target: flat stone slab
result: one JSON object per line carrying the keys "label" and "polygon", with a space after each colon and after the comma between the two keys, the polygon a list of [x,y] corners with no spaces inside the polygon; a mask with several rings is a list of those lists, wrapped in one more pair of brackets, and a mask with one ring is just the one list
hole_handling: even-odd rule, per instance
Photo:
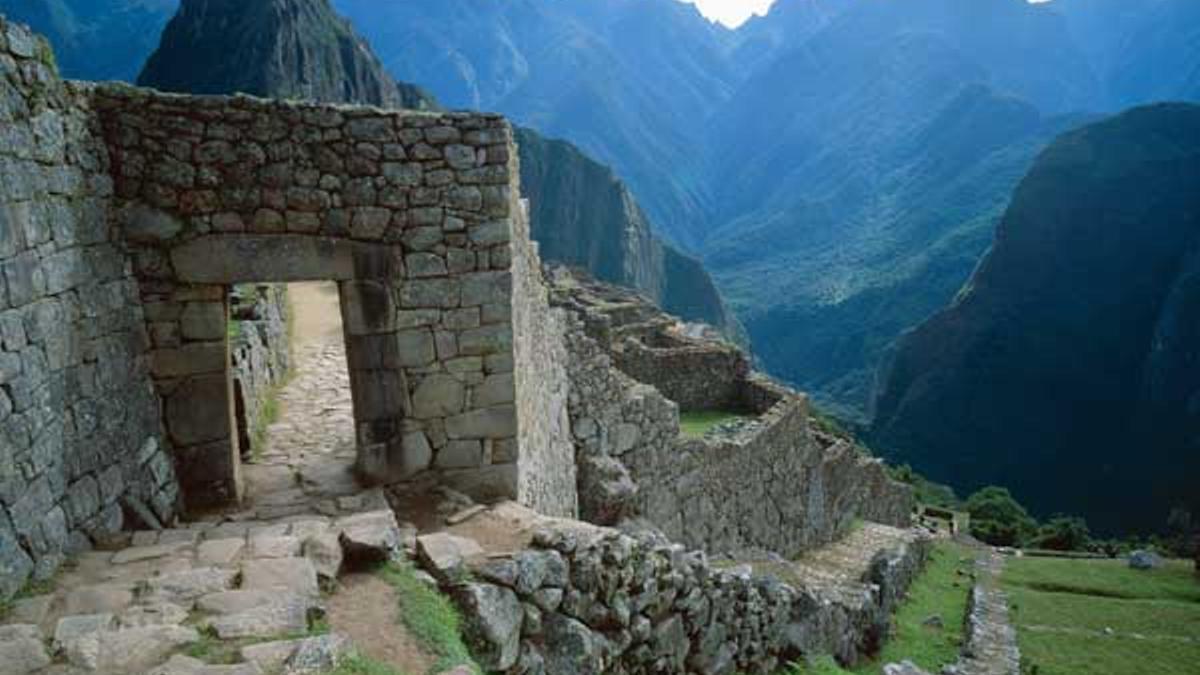
{"label": "flat stone slab", "polygon": [[36,625],[18,624],[14,625],[0,626],[0,668],[5,674],[24,675],[37,671],[49,665],[52,661],[46,651],[41,632]]}
{"label": "flat stone slab", "polygon": [[311,561],[305,558],[295,557],[291,558],[265,559],[246,561],[242,566],[242,588],[246,590],[283,590],[301,595],[314,596],[319,594],[318,578],[316,570]]}
{"label": "flat stone slab", "polygon": [[469,563],[486,555],[483,548],[474,540],[446,533],[435,533],[417,537],[417,550],[422,563],[438,578],[443,581],[451,581],[465,570]]}
{"label": "flat stone slab", "polygon": [[188,545],[184,543],[175,543],[173,544],[157,544],[149,546],[136,546],[125,549],[114,554],[111,560],[112,564],[119,565],[160,558],[172,555]]}
{"label": "flat stone slab", "polygon": [[110,613],[102,613],[100,614],[79,615],[65,616],[58,620],[54,635],[54,642],[57,647],[62,648],[78,638],[97,632],[110,631],[114,626],[114,616]]}
{"label": "flat stone slab", "polygon": [[231,588],[236,577],[236,570],[227,568],[207,567],[170,574],[148,580],[148,595],[155,598],[184,605],[189,607],[200,597]]}
{"label": "flat stone slab", "polygon": [[248,555],[255,558],[288,558],[300,556],[302,541],[296,537],[288,536],[281,536],[263,535],[251,538]]}
{"label": "flat stone slab", "polygon": [[208,622],[209,627],[222,639],[259,638],[266,638],[306,632],[309,628],[309,618],[314,615],[318,615],[323,611],[318,600],[311,596],[289,595],[278,596],[268,604],[261,605],[238,613],[215,617]]}
{"label": "flat stone slab", "polygon": [[243,538],[208,539],[197,546],[197,563],[202,565],[219,566],[227,566],[235,562],[247,544]]}
{"label": "flat stone slab", "polygon": [[179,625],[187,619],[188,611],[179,605],[165,602],[158,602],[146,605],[138,605],[127,610],[117,618],[118,625],[121,629],[154,626]]}
{"label": "flat stone slab", "polygon": [[196,603],[196,608],[202,611],[214,614],[223,615],[237,614],[269,603],[280,595],[276,590],[239,590],[225,591],[204,596],[198,599]]}
{"label": "flat stone slab", "polygon": [[264,672],[279,672],[290,666],[289,672],[306,668],[316,668],[315,672],[324,672],[336,666],[341,657],[349,651],[351,644],[347,638],[339,634],[334,634],[291,640],[261,643],[241,648],[241,656],[245,661],[257,664]]}
{"label": "flat stone slab", "polygon": [[73,640],[65,650],[68,661],[73,665],[84,669],[109,673],[141,673],[163,662],[171,653],[184,646],[199,640],[199,635],[194,629],[177,626],[151,626],[123,630],[92,633]]}
{"label": "flat stone slab", "polygon": [[80,587],[67,593],[64,599],[64,614],[75,615],[113,613],[119,613],[131,605],[134,599],[132,584],[102,584],[98,585]]}
{"label": "flat stone slab", "polygon": [[229,665],[210,665],[202,661],[176,653],[165,663],[148,671],[146,675],[263,675],[264,670],[254,663],[245,663]]}

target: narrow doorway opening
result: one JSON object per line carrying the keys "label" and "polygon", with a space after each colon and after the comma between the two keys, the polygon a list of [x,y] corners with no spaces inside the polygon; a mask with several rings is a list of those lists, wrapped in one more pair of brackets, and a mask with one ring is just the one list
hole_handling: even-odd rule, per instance
{"label": "narrow doorway opening", "polygon": [[323,503],[361,491],[353,472],[356,457],[355,426],[338,288],[335,282],[316,281],[281,284],[243,284],[230,289],[230,342],[235,429],[240,452],[243,508],[252,508],[267,518],[321,509]]}

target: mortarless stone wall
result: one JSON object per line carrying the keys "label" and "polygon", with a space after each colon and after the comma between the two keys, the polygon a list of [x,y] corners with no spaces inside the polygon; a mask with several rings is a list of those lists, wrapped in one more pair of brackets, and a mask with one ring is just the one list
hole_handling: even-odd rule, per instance
{"label": "mortarless stone wall", "polygon": [[31,577],[48,578],[69,552],[88,547],[91,539],[122,528],[126,511],[142,510],[144,517],[168,521],[175,516],[178,493],[172,465],[163,442],[158,402],[148,377],[147,345],[136,279],[107,217],[113,193],[107,149],[97,138],[98,127],[87,92],[63,83],[54,71],[48,45],[25,28],[0,19],[0,598],[9,596]]}
{"label": "mortarless stone wall", "polygon": [[289,373],[291,352],[289,343],[287,286],[282,284],[251,284],[234,287],[232,294],[231,322],[237,327],[230,330],[235,421],[240,451],[244,458],[264,448],[252,447],[262,439],[255,438],[256,432],[266,424],[266,404]]}
{"label": "mortarless stone wall", "polygon": [[[429,473],[479,499],[507,497],[560,516],[574,514],[575,490],[565,414],[564,351],[551,320],[519,199],[517,156],[509,124],[499,116],[480,113],[435,114],[230,97],[177,96],[113,84],[64,84],[53,71],[50,48],[23,27],[0,20],[0,507],[0,597],[10,594],[33,573],[46,577],[67,552],[123,524],[123,509],[150,521],[174,519],[182,496],[188,507],[222,506],[241,497],[228,322],[231,285],[330,279],[339,284],[354,404],[360,473],[370,481],[390,483]],[[513,375],[516,361],[540,365],[525,376]]]}
{"label": "mortarless stone wall", "polygon": [[[807,398],[737,366],[709,368],[712,364],[745,363],[729,344],[687,337],[674,320],[667,320],[632,294],[555,273],[555,302],[574,313],[567,334],[571,390],[570,408],[579,474],[581,517],[606,526],[640,518],[656,527],[668,538],[711,553],[736,552],[745,549],[771,550],[789,557],[841,538],[858,518],[900,527],[908,526],[913,505],[912,489],[889,478],[881,461],[861,456],[850,443],[824,437],[812,430]],[[698,439],[680,435],[679,406],[652,384],[660,384],[698,400],[705,381],[727,407],[758,413],[754,418]],[[638,356],[630,362],[626,357],[633,349]]]}

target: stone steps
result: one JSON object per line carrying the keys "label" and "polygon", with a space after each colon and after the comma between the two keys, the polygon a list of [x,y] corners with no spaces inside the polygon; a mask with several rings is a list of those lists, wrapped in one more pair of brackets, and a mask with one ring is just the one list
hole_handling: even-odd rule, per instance
{"label": "stone steps", "polygon": [[[283,662],[331,663],[349,644],[343,636],[327,635],[299,641],[290,638],[309,632],[314,618],[324,614],[321,588],[353,561],[394,559],[412,550],[415,531],[399,526],[391,509],[383,508],[328,517],[309,514],[270,521],[250,520],[193,523],[187,528],[132,533],[127,546],[114,551],[92,551],[80,554],[64,567],[52,593],[18,601],[0,629],[0,673],[20,675],[45,672],[150,673],[157,675],[253,675],[271,670]],[[242,650],[244,664],[212,667],[181,654],[181,649],[202,639],[201,630],[212,639],[227,641],[285,639]],[[357,505],[376,505],[381,498],[367,495]],[[52,637],[47,652],[45,637]]]}

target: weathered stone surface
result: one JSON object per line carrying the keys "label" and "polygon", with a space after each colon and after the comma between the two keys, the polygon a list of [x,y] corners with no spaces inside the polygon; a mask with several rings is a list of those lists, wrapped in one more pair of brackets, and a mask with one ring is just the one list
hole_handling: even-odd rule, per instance
{"label": "weathered stone surface", "polygon": [[402,554],[403,543],[401,534],[393,512],[388,510],[366,512],[336,520],[331,529],[337,533],[346,559],[358,564],[380,563],[397,558]]}
{"label": "weathered stone surface", "polygon": [[16,675],[23,675],[37,671],[49,665],[52,661],[46,651],[41,633],[36,625],[17,625],[0,626],[0,665],[5,673]]}
{"label": "weathered stone surface", "polygon": [[484,551],[474,540],[445,533],[434,533],[417,537],[417,551],[422,564],[439,579],[446,582],[456,581],[465,573],[467,564],[483,556]]}
{"label": "weathered stone surface", "polygon": [[342,546],[337,535],[331,532],[327,532],[306,538],[302,547],[303,556],[311,561],[319,577],[328,580],[336,580],[340,572],[344,557]]}
{"label": "weathered stone surface", "polygon": [[515,664],[520,652],[521,623],[524,615],[520,602],[512,590],[488,584],[466,583],[454,590],[455,599],[467,610],[467,635],[482,666],[489,670],[506,670]]}
{"label": "weathered stone surface", "polygon": [[316,597],[319,593],[317,573],[311,561],[303,557],[252,560],[242,564],[242,588],[246,590],[279,591],[288,591],[307,597]]}
{"label": "weathered stone surface", "polygon": [[275,592],[271,601],[237,613],[219,616],[210,620],[208,625],[221,639],[258,638],[273,637],[305,632],[309,629],[310,620],[322,612],[321,606],[313,594],[296,594],[283,591]]}
{"label": "weathered stone surface", "polygon": [[164,664],[147,671],[147,675],[263,675],[264,671],[259,665],[252,663],[246,663],[226,665],[210,665],[200,660],[179,654],[175,654]]}
{"label": "weathered stone surface", "polygon": [[72,641],[66,650],[67,657],[71,664],[84,669],[109,673],[128,673],[143,672],[161,663],[175,650],[200,638],[195,630],[178,626],[148,626],[101,633],[92,633]]}
{"label": "weathered stone surface", "polygon": [[170,625],[179,625],[187,619],[188,613],[186,609],[179,605],[163,602],[139,605],[131,608],[120,614],[117,619],[117,625],[121,628],[133,628]]}
{"label": "weathered stone surface", "polygon": [[200,543],[197,548],[197,561],[199,565],[220,566],[226,566],[234,562],[245,548],[245,540],[241,538],[210,539]]}
{"label": "weathered stone surface", "polygon": [[189,606],[200,597],[224,591],[232,587],[237,575],[236,570],[228,568],[209,567],[194,569],[160,576],[149,580],[147,584],[147,592],[149,596],[169,602]]}
{"label": "weathered stone surface", "polygon": [[63,610],[66,615],[77,615],[118,614],[132,603],[134,598],[132,586],[121,584],[108,584],[82,587],[69,591],[63,601]]}
{"label": "weathered stone surface", "polygon": [[279,591],[271,590],[234,590],[218,592],[206,595],[199,598],[196,603],[196,608],[204,612],[221,615],[236,614],[268,603],[279,595]]}
{"label": "weathered stone surface", "polygon": [[58,620],[55,630],[54,637],[54,644],[61,649],[83,637],[98,632],[105,632],[111,630],[114,625],[114,616],[110,613],[65,616]]}

